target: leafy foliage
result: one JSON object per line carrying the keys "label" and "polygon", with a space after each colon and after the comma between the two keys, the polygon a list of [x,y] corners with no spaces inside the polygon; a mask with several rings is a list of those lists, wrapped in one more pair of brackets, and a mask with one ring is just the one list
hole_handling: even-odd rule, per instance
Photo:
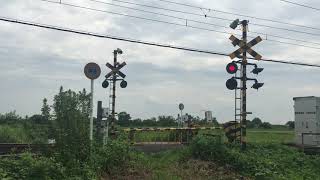
{"label": "leafy foliage", "polygon": [[278,144],[249,144],[246,151],[241,151],[238,145],[224,145],[215,139],[206,137],[198,137],[193,143],[191,147],[194,156],[203,159],[218,162],[221,164],[228,164],[241,173],[247,175],[254,177],[258,179],[317,179],[320,171],[320,156],[312,156],[306,155],[294,149]]}
{"label": "leafy foliage", "polygon": [[56,162],[53,158],[39,157],[33,157],[30,153],[26,153],[21,155],[18,159],[16,158],[4,158],[0,159],[0,179],[12,180],[17,179],[26,179],[41,180],[45,179],[49,180],[54,179],[58,180],[59,179],[66,179],[65,174],[66,170],[60,163]]}
{"label": "leafy foliage", "polygon": [[53,107],[55,116],[54,120],[55,122],[55,128],[54,137],[56,142],[55,146],[56,146],[55,156],[61,162],[71,171],[78,171],[73,167],[77,167],[79,163],[81,167],[86,165],[84,163],[89,161],[90,150],[89,133],[88,127],[89,123],[90,101],[90,97],[84,89],[82,92],[77,93],[70,90],[64,92],[61,86],[59,94],[54,97],[54,103]]}
{"label": "leafy foliage", "polygon": [[286,127],[287,125],[290,129],[294,129],[295,128],[295,124],[294,121],[289,121],[286,123]]}

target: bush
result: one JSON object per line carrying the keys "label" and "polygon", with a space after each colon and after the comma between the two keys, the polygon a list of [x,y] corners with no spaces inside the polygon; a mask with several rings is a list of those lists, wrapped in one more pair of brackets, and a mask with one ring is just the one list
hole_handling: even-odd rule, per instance
{"label": "bush", "polygon": [[241,151],[239,145],[230,144],[226,145],[210,137],[203,137],[199,136],[194,141],[191,146],[192,153],[194,157],[217,162],[223,165],[230,165],[244,175],[255,177],[257,179],[315,179],[319,178],[320,166],[320,156],[309,156],[294,149],[280,144],[247,144],[247,151]]}
{"label": "bush", "polygon": [[104,173],[105,172],[109,174],[120,173],[125,170],[125,168],[129,161],[130,157],[130,148],[128,143],[120,138],[115,140],[110,140],[106,146],[100,147],[95,146],[92,153],[92,162],[93,168],[97,170],[99,174],[100,173]]}
{"label": "bush", "polygon": [[26,153],[21,155],[21,157],[17,158],[4,158],[0,159],[0,179],[23,179],[44,180],[42,179],[52,180],[56,179],[58,180],[66,178],[65,174],[66,170],[62,165],[51,158],[39,157],[33,157],[30,153]]}
{"label": "bush", "polygon": [[0,143],[25,143],[30,142],[30,139],[26,136],[26,132],[22,127],[18,126],[1,125],[0,128]]}

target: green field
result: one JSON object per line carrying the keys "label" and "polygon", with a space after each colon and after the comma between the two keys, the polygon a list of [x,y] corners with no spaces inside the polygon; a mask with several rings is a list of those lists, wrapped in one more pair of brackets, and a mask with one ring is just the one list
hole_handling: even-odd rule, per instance
{"label": "green field", "polygon": [[294,132],[292,129],[291,131],[287,130],[267,130],[249,129],[247,132],[247,136],[248,142],[257,143],[286,143],[293,142],[294,140]]}
{"label": "green field", "polygon": [[[219,143],[215,137],[199,137],[188,147],[182,149],[154,154],[143,154],[143,163],[138,161],[136,163],[145,173],[145,179],[238,179],[242,177],[245,179],[285,179],[302,180],[307,179],[314,180],[320,179],[319,173],[320,171],[320,156],[314,156],[306,155],[293,148],[282,144],[294,141],[294,132],[286,129],[282,130],[276,129],[271,129],[267,130],[261,129],[248,129],[248,146],[246,151],[242,152],[239,144],[233,144]],[[155,133],[149,133],[150,137],[154,138]],[[144,138],[148,139],[148,133],[144,133]]]}
{"label": "green field", "polygon": [[[86,172],[99,179],[209,179],[267,179],[320,180],[320,155],[306,155],[294,148],[282,144],[294,141],[294,132],[286,129],[281,130],[277,129],[249,129],[247,132],[247,139],[248,143],[246,151],[241,151],[240,144],[233,144],[227,143],[226,138],[218,138],[218,136],[207,136],[203,134],[210,134],[223,135],[222,130],[206,131],[200,131],[189,146],[179,149],[147,154],[135,151],[130,148],[127,138],[129,134],[123,134],[122,138],[93,153],[94,161],[93,167],[98,166],[99,170],[96,177],[93,173],[97,170],[86,167]],[[49,177],[56,179],[69,176],[68,172],[60,163],[53,159],[48,159],[44,156],[33,158],[28,154],[21,159],[0,159],[0,177],[27,177],[45,179]],[[141,132],[136,134],[136,141],[171,141],[177,138],[173,132],[165,131],[163,132]],[[55,172],[55,178],[50,174],[53,169]],[[81,172],[82,167],[79,167],[79,172]],[[17,136],[9,132],[6,133]],[[83,176],[78,174],[77,177]],[[23,136],[19,135],[18,138]]]}

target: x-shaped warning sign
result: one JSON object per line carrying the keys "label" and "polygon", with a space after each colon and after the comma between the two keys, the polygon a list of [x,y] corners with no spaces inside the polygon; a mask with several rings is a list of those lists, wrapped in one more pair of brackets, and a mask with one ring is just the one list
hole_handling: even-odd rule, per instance
{"label": "x-shaped warning sign", "polygon": [[235,51],[228,56],[232,59],[236,58],[234,57],[239,57],[240,55],[241,54],[246,51],[247,52],[257,60],[261,60],[262,56],[252,49],[250,48],[262,41],[262,38],[259,36],[250,41],[249,43],[245,44],[240,40],[234,36],[232,34],[229,39],[231,40],[233,45],[236,46],[237,44],[240,48]]}
{"label": "x-shaped warning sign", "polygon": [[124,61],[123,63],[119,64],[115,66],[114,66],[109,63],[106,64],[106,66],[112,70],[112,71],[108,73],[105,77],[108,78],[113,75],[116,74],[117,74],[123,78],[127,77],[126,76],[125,74],[120,71],[120,69],[124,67],[126,64]]}

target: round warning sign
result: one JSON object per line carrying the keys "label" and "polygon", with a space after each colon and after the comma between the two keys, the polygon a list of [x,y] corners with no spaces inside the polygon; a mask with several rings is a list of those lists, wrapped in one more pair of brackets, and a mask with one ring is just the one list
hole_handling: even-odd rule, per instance
{"label": "round warning sign", "polygon": [[182,111],[184,108],[184,106],[181,102],[179,105],[179,109]]}
{"label": "round warning sign", "polygon": [[84,69],[84,72],[87,78],[88,78],[92,80],[96,79],[100,76],[101,72],[101,70],[98,64],[92,62],[87,64],[86,65]]}

